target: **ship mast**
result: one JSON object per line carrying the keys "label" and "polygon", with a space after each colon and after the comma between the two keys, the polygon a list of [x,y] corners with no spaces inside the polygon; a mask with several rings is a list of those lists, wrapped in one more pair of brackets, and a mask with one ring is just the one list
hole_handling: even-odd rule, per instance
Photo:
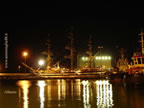
{"label": "ship mast", "polygon": [[65,56],[65,57],[70,59],[71,61],[71,70],[75,69],[74,68],[74,42],[73,33],[71,32],[69,32],[70,45],[66,46],[65,49],[70,50],[70,55],[69,56]]}
{"label": "ship mast", "polygon": [[50,34],[48,32],[48,38],[47,43],[48,47],[47,52],[47,70],[50,70],[51,60],[52,62],[51,54],[52,56],[51,49],[51,42],[49,38],[50,38]]}
{"label": "ship mast", "polygon": [[143,36],[144,34],[142,30],[141,29],[141,33],[139,34],[141,37],[141,41],[139,42],[141,42],[142,54],[143,56],[144,54],[144,43]]}
{"label": "ship mast", "polygon": [[121,54],[121,59],[124,59],[124,49],[122,47],[120,52]]}
{"label": "ship mast", "polygon": [[88,52],[87,52],[89,56],[89,68],[91,68],[92,64],[91,65],[92,59],[92,44],[91,35],[89,36],[88,47]]}

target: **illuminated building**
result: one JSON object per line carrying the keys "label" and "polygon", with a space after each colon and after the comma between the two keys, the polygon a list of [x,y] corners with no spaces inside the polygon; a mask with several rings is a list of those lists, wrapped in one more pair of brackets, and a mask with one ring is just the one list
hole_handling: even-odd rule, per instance
{"label": "illuminated building", "polygon": [[[109,55],[96,55],[98,56],[94,56],[92,60],[91,67],[93,68],[98,67],[111,68],[112,64],[111,66],[112,57]],[[77,68],[87,68],[89,65],[89,59],[87,55],[78,55],[77,58]]]}

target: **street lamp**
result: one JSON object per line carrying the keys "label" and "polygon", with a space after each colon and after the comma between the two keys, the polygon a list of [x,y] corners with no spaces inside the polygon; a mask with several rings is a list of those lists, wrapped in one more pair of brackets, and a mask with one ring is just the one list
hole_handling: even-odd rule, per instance
{"label": "street lamp", "polygon": [[[25,65],[26,63],[26,57],[28,56],[28,52],[24,51],[22,55],[23,55],[25,60]],[[25,67],[25,71],[26,73],[26,69]]]}

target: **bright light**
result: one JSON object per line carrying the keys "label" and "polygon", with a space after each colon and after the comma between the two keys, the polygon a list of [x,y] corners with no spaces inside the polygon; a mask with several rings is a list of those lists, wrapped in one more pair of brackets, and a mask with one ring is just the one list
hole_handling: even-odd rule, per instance
{"label": "bright light", "polygon": [[84,79],[81,83],[83,84],[81,85],[85,85],[84,86],[89,84],[88,80],[85,81]]}
{"label": "bright light", "polygon": [[85,57],[82,57],[82,60],[85,60]]}
{"label": "bright light", "polygon": [[109,59],[107,58],[109,57],[105,56],[105,60]]}
{"label": "bright light", "polygon": [[111,57],[109,55],[108,59],[111,60]]}
{"label": "bright light", "polygon": [[87,61],[88,59],[88,57],[82,57],[83,62],[84,61]]}
{"label": "bright light", "polygon": [[97,60],[111,60],[111,57],[109,56],[98,56],[94,58]]}
{"label": "bright light", "polygon": [[98,57],[96,57],[96,60],[98,60]]}
{"label": "bright light", "polygon": [[97,80],[96,83],[98,85],[105,85],[109,84],[109,81],[107,80]]}
{"label": "bright light", "polygon": [[42,66],[43,64],[44,66],[44,61],[43,60],[39,60],[38,64]]}
{"label": "bright light", "polygon": [[97,94],[96,98],[97,102],[97,107],[99,108],[103,107],[101,108],[108,108],[113,106],[114,105],[113,102],[113,97],[112,84],[109,83],[108,80],[97,80],[96,83],[96,88]]}
{"label": "bright light", "polygon": [[44,97],[45,92],[44,94],[46,84],[45,81],[38,81],[37,85],[38,85],[40,89],[39,93],[40,101],[40,108],[44,108],[45,95]]}
{"label": "bright light", "polygon": [[25,57],[29,54],[27,52],[23,52],[23,56]]}
{"label": "bright light", "polygon": [[85,57],[85,60],[88,60],[88,57]]}
{"label": "bright light", "polygon": [[[28,93],[29,95],[29,88],[31,85],[30,81],[25,80],[21,80],[17,82],[17,84],[22,90],[23,96],[22,94],[23,98],[23,108],[28,108],[29,104],[29,100],[28,95],[29,97]],[[20,92],[21,94],[21,91]]]}

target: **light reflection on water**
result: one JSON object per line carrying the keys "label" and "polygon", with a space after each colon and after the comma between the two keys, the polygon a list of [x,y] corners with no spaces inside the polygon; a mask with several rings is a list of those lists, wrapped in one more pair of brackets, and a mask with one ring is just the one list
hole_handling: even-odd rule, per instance
{"label": "light reflection on water", "polygon": [[85,80],[81,82],[83,86],[83,102],[84,108],[91,108],[91,103],[93,98],[92,98],[94,94],[94,90],[91,90],[94,89],[95,89],[96,92],[95,95],[96,93],[96,104],[98,108],[108,108],[113,106],[113,97],[111,96],[113,96],[112,92],[113,94],[112,89],[112,84],[110,84],[108,80],[99,80],[95,81],[96,85],[95,84],[95,88],[94,88],[93,83],[95,82],[90,82],[89,80]]}
{"label": "light reflection on water", "polygon": [[[57,84],[58,88],[57,92],[58,98],[57,97],[58,101],[65,100],[66,96],[66,81],[62,79],[63,80],[57,80]],[[58,107],[61,107],[61,103],[58,103]]]}
{"label": "light reflection on water", "polygon": [[90,98],[90,93],[89,88],[90,90],[90,84],[88,80],[86,81],[82,81],[83,89],[83,100],[84,108],[90,108],[91,106],[89,102]]}
{"label": "light reflection on water", "polygon": [[[81,79],[69,80],[59,79],[57,80],[43,80],[35,81],[36,85],[35,84],[31,82],[26,80],[18,81],[17,84],[21,89],[20,93],[18,94],[22,94],[22,98],[23,98],[22,102],[23,104],[23,108],[29,108],[29,104],[32,104],[29,102],[29,98],[33,98],[34,97],[29,97],[29,91],[30,93],[34,92],[29,90],[31,89],[29,89],[31,86],[38,90],[38,94],[39,100],[36,100],[40,102],[39,106],[41,106],[38,108],[45,108],[54,106],[57,107],[65,107],[68,105],[70,105],[66,102],[70,102],[70,104],[75,105],[77,104],[75,102],[81,103],[79,105],[79,107],[88,108],[92,108],[95,106],[97,106],[97,108],[108,108],[113,106],[113,97],[112,84],[111,84],[106,80],[95,80],[97,81],[91,80],[79,80]],[[56,104],[53,103],[55,100]]]}
{"label": "light reflection on water", "polygon": [[44,97],[45,93],[45,88],[46,84],[45,81],[38,81],[37,84],[38,85],[40,90],[39,90],[40,104],[40,108],[44,108],[45,95]]}
{"label": "light reflection on water", "polygon": [[30,81],[24,80],[22,81],[18,81],[17,84],[22,90],[23,96],[23,108],[28,108],[29,104],[29,97],[28,96],[29,92],[29,88],[31,85]]}
{"label": "light reflection on water", "polygon": [[108,80],[102,80],[104,81],[99,80],[101,81],[96,81],[96,85],[97,89],[96,87],[97,95],[97,104],[98,108],[106,108],[104,107],[108,108],[113,106],[113,96],[112,92],[113,94],[112,89],[112,84],[110,84]]}
{"label": "light reflection on water", "polygon": [[135,85],[128,85],[128,84],[125,86],[120,83],[115,82],[109,83],[109,81],[105,80],[90,80],[74,79],[72,80],[68,79],[64,80],[60,79],[54,80],[32,80],[6,81],[0,81],[1,82],[0,91],[0,108],[112,108],[144,108],[143,99],[144,101],[144,97],[143,90],[144,92],[144,87],[142,84],[141,86]]}
{"label": "light reflection on water", "polygon": [[53,85],[52,84],[52,80],[46,80],[46,84],[47,84],[46,88],[48,89],[46,89],[47,95],[47,100],[50,102],[52,99],[52,91],[51,93],[52,89],[51,91]]}

